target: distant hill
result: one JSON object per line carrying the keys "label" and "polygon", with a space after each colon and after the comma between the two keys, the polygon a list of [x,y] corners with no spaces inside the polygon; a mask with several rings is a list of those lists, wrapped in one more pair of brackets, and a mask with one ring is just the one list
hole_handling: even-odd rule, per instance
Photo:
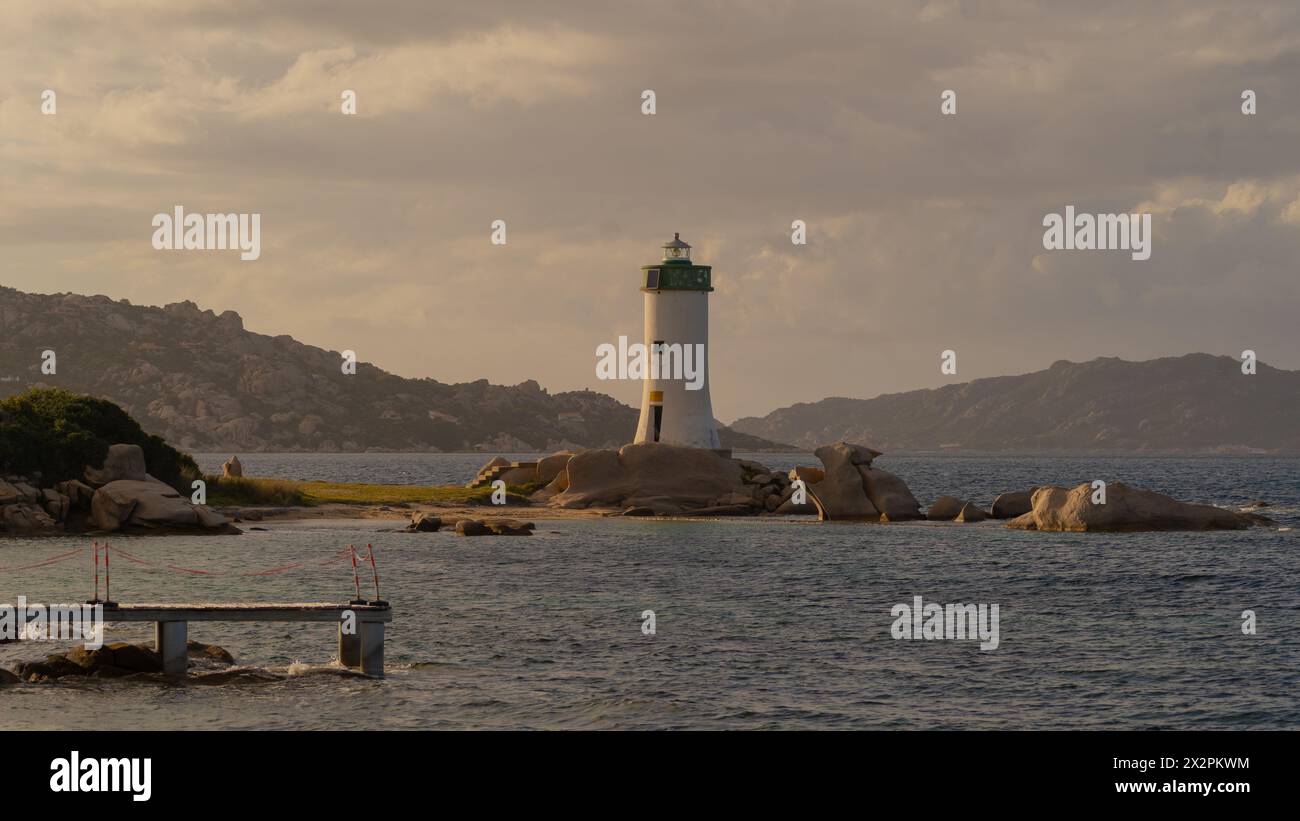
{"label": "distant hill", "polygon": [[1240,360],[1203,354],[1189,355],[1138,362],[1105,357],[1082,363],[1059,361],[1046,370],[863,399],[834,398],[792,405],[764,416],[739,419],[731,426],[740,431],[809,448],[842,439],[890,451],[1062,452],[1066,451],[1200,453],[1233,452],[1300,453],[1300,372],[1279,370],[1260,363],[1255,375],[1243,375]]}
{"label": "distant hill", "polygon": [[[0,399],[39,385],[58,387],[111,400],[140,422],[145,431],[187,451],[546,451],[568,447],[608,447],[629,443],[635,432],[638,411],[603,394],[585,390],[551,394],[531,380],[515,386],[490,385],[486,380],[460,384],[399,377],[361,362],[352,376],[341,373],[341,354],[301,343],[288,336],[268,336],[246,331],[239,315],[232,311],[216,314],[187,301],[161,307],[136,306],[104,296],[38,295],[0,287]],[[779,445],[723,428],[722,445],[739,450],[780,449]],[[57,373],[43,376],[40,357],[45,348],[56,351]]]}

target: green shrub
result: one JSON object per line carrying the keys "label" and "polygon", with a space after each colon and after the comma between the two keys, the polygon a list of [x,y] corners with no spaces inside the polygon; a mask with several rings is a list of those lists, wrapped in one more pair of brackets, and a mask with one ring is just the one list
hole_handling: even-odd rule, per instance
{"label": "green shrub", "polygon": [[190,481],[199,477],[198,467],[190,456],[169,446],[159,437],[146,434],[134,419],[112,402],[59,389],[36,388],[0,401],[0,471],[29,475],[40,472],[44,484],[83,477],[84,466],[100,467],[110,445],[119,443],[136,444],[142,448],[149,474],[188,494]]}

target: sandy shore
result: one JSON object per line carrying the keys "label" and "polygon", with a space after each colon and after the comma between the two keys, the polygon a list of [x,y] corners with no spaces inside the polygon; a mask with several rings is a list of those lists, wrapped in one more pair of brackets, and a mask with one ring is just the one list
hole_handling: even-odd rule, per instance
{"label": "sandy shore", "polygon": [[283,522],[322,519],[366,519],[409,522],[413,513],[423,512],[450,518],[538,520],[583,519],[602,518],[614,511],[595,509],[569,509],[540,506],[534,507],[514,505],[502,506],[471,505],[453,506],[441,506],[403,503],[378,505],[326,503],[321,505],[293,507],[269,507],[247,506],[217,508],[218,512],[236,519],[243,524],[259,522]]}

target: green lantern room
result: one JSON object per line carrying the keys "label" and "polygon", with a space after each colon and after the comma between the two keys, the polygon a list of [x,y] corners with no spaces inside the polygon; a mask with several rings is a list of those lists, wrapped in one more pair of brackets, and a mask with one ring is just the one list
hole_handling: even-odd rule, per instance
{"label": "green lantern room", "polygon": [[711,285],[711,266],[694,264],[691,260],[690,245],[680,239],[680,235],[676,232],[673,239],[663,245],[663,258],[659,264],[642,266],[643,281],[641,291],[667,291],[678,290],[710,292],[714,290]]}

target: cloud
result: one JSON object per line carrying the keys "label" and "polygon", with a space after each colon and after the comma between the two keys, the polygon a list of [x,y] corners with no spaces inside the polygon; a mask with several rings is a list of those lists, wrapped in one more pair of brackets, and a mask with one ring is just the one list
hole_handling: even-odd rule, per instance
{"label": "cloud", "polygon": [[[1294,270],[1300,226],[1300,85],[1300,10],[1288,2],[1254,4],[1248,16],[1205,1],[1086,5],[930,2],[921,6],[768,2],[689,4],[504,3],[499,5],[204,2],[56,4],[21,0],[5,5],[8,46],[0,55],[0,228],[6,247],[5,284],[38,291],[78,290],[154,304],[182,299],[243,314],[250,328],[344,349],[403,375],[516,383],[531,376],[553,390],[592,387],[636,402],[638,391],[594,379],[594,346],[641,329],[638,270],[676,230],[715,268],[712,365],[715,411],[725,419],[834,394],[861,396],[942,384],[938,352],[958,350],[960,379],[1035,369],[1058,359],[1258,350],[1271,365],[1300,367],[1292,326],[1300,300]],[[218,253],[158,253],[148,247],[151,215],[173,207],[263,214],[263,258],[252,264]],[[1093,213],[1150,209],[1157,233],[1152,257],[1043,251],[1041,218],[1070,204]],[[58,116],[39,113],[41,89],[58,90]],[[508,220],[509,245],[489,243],[491,220]],[[791,220],[808,222],[809,245],[789,244]],[[358,116],[338,112],[343,88],[358,92]],[[939,93],[957,91],[958,115],[940,116]],[[1239,113],[1243,88],[1258,92],[1259,114]],[[655,89],[659,113],[642,116],[640,93]]]}

